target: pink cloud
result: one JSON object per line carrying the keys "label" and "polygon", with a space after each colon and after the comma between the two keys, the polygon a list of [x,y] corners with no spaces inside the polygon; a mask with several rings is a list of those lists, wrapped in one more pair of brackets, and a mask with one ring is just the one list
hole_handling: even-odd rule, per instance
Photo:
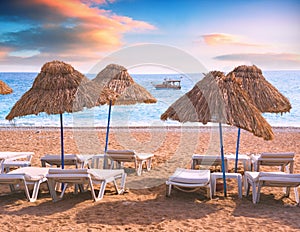
{"label": "pink cloud", "polygon": [[6,58],[8,56],[9,52],[10,52],[13,50],[7,47],[1,46],[0,47],[0,60],[2,60]]}
{"label": "pink cloud", "polygon": [[[11,35],[11,41],[7,42],[7,47],[11,46],[11,50],[7,50],[1,49],[0,56],[1,61],[9,63],[13,57],[9,57],[9,52],[16,52],[23,50],[37,51],[41,53],[33,57],[26,58],[26,62],[34,62],[51,59],[53,56],[55,59],[72,60],[80,60],[84,62],[91,63],[94,59],[98,60],[106,52],[110,52],[120,48],[123,44],[123,34],[131,32],[138,33],[156,30],[156,27],[144,21],[134,20],[133,18],[117,15],[109,10],[99,9],[100,5],[112,3],[114,0],[66,0],[62,1],[44,0],[27,0],[18,4],[19,8],[26,8],[24,15],[38,22],[36,27],[18,31]],[[39,14],[34,17],[30,10],[39,10]]]}
{"label": "pink cloud", "polygon": [[129,31],[134,30],[152,30],[157,29],[152,25],[143,21],[138,21],[131,18],[122,16],[114,15],[109,11],[97,8],[91,6],[91,2],[100,5],[108,2],[104,0],[88,1],[84,0],[66,0],[62,1],[44,0],[29,0],[31,3],[43,5],[52,9],[56,12],[58,12],[63,16],[70,18],[74,18],[79,19],[80,23],[89,25],[93,25],[98,27],[102,29],[107,28],[118,30],[120,30],[120,33]]}
{"label": "pink cloud", "polygon": [[203,38],[205,43],[210,46],[225,45],[231,45],[246,46],[257,47],[261,47],[262,45],[251,43],[246,42],[242,41],[245,40],[240,36],[228,34],[220,33],[213,33],[215,34],[210,34],[202,35],[202,39]]}

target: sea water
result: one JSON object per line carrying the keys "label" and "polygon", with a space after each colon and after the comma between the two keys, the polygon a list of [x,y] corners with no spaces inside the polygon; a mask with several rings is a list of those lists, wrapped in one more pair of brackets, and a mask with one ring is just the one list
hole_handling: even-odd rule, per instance
{"label": "sea water", "polygon": [[[169,120],[165,122],[160,120],[160,115],[175,101],[187,92],[202,78],[201,74],[180,75],[162,74],[131,74],[136,82],[144,87],[157,99],[157,103],[153,104],[140,104],[121,106],[113,106],[112,109],[110,127],[130,127],[141,126],[145,127],[158,126],[178,126],[183,125],[178,122]],[[19,98],[32,87],[33,82],[38,73],[19,73],[0,72],[0,79],[6,83],[12,88],[14,92],[8,95],[0,95],[0,127],[60,127],[59,115],[47,115],[45,112],[38,115],[30,115],[16,118],[10,122],[5,118]],[[285,96],[289,99],[292,105],[290,113],[278,114],[265,113],[263,115],[272,126],[293,127],[300,127],[300,71],[263,71],[264,77],[280,91]],[[63,124],[67,127],[106,127],[108,114],[108,106],[104,105],[85,110],[80,112],[63,114]],[[171,79],[181,79],[181,84],[182,88],[180,90],[166,89],[155,89],[154,85],[163,82],[164,78]],[[185,125],[203,125],[200,123],[188,123]],[[91,79],[96,76],[91,74],[87,76]]]}

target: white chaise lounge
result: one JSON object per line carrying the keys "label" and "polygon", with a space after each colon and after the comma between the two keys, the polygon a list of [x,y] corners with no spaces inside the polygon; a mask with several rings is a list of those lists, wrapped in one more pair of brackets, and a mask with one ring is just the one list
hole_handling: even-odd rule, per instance
{"label": "white chaise lounge", "polygon": [[[111,182],[113,183],[118,194],[123,194],[125,187],[126,174],[123,169],[107,170],[109,169],[51,169],[50,167],[49,174],[45,177],[47,177],[49,186],[50,193],[52,197],[53,201],[60,200],[63,196],[69,184],[73,184],[81,186],[80,190],[83,190],[83,185],[88,183],[88,187],[90,187],[93,200],[98,201],[102,199],[104,195],[105,188],[107,183]],[[64,187],[59,197],[57,195],[55,187],[57,183],[63,183]],[[98,195],[95,193],[94,185],[99,185],[100,187]],[[120,179],[120,185],[118,188],[117,180]]]}
{"label": "white chaise lounge", "polygon": [[135,169],[138,176],[142,175],[142,169],[144,164],[146,164],[146,170],[150,172],[151,166],[152,158],[155,154],[139,154],[132,150],[107,150],[106,155],[111,159],[113,163],[116,163],[116,168],[122,168],[124,162],[134,162]]}
{"label": "white chaise lounge", "polygon": [[[28,200],[28,201],[32,202],[36,201],[38,195],[40,184],[47,181],[46,176],[49,170],[49,168],[32,167],[21,167],[23,168],[16,169],[8,173],[6,173],[0,174],[0,184],[6,184],[10,185],[10,188],[13,193],[15,190],[15,185],[23,185],[24,187],[25,193]],[[33,186],[32,194],[30,195],[29,187],[30,185],[34,185]]]}
{"label": "white chaise lounge", "polygon": [[210,177],[210,170],[195,170],[189,169],[177,168],[173,175],[169,177],[169,178],[166,182],[166,196],[170,196],[171,192],[173,186],[181,191],[190,192],[198,190],[201,187],[206,187],[207,189],[207,196],[211,199],[212,199],[212,195]]}
{"label": "white chaise lounge", "polygon": [[261,188],[265,186],[272,187],[286,187],[286,195],[288,198],[289,194],[289,189],[290,187],[294,187],[295,195],[295,199],[298,204],[299,204],[299,198],[298,189],[300,185],[300,174],[293,174],[281,172],[252,172],[246,171],[244,176],[244,180],[246,195],[247,197],[249,194],[250,186],[252,186],[252,200],[254,204],[259,202]]}
{"label": "white chaise lounge", "polygon": [[293,152],[281,152],[275,153],[265,152],[258,155],[251,155],[252,162],[254,166],[254,171],[260,171],[260,166],[278,166],[280,167],[280,171],[284,172],[286,168],[289,173],[293,173],[294,159],[295,153]]}

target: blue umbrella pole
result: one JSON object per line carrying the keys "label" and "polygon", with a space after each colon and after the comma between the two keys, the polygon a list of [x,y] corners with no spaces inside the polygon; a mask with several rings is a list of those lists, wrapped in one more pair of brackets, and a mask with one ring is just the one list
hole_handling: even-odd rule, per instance
{"label": "blue umbrella pole", "polygon": [[224,152],[223,145],[222,130],[222,126],[220,122],[219,124],[220,140],[220,148],[222,163],[222,168],[223,178],[224,192],[224,196],[227,197],[226,179],[225,171],[225,167]]}
{"label": "blue umbrella pole", "polygon": [[110,100],[109,106],[108,119],[107,123],[106,138],[105,146],[104,155],[104,168],[108,167],[107,166],[108,161],[106,155],[106,154],[108,147],[109,133],[110,125],[111,109],[112,101]]}
{"label": "blue umbrella pole", "polygon": [[60,114],[60,119],[61,135],[61,161],[62,169],[64,169],[64,137],[63,132],[64,134],[63,129],[63,116],[64,115]]}
{"label": "blue umbrella pole", "polygon": [[236,147],[236,152],[235,167],[235,173],[237,173],[238,160],[239,150],[240,136],[240,128],[238,128],[238,133]]}

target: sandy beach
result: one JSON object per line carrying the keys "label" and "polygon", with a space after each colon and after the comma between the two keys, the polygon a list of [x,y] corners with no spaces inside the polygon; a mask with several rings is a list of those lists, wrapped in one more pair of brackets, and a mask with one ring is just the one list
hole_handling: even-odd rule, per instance
{"label": "sandy beach", "polygon": [[[104,198],[97,203],[93,202],[89,191],[75,195],[69,190],[62,201],[53,203],[47,188],[47,184],[43,184],[37,201],[33,203],[28,202],[23,191],[11,194],[8,186],[0,185],[0,231],[300,231],[300,208],[296,204],[293,189],[289,198],[285,198],[281,188],[263,188],[260,201],[256,206],[252,202],[252,195],[238,199],[237,184],[234,180],[228,180],[228,197],[224,198],[222,190],[211,200],[207,198],[205,190],[189,193],[181,192],[177,190],[172,191],[171,197],[165,197],[166,190],[165,181],[174,171],[176,167],[190,167],[191,157],[193,153],[206,154],[218,154],[219,148],[218,130],[207,127],[193,128],[115,128],[111,129],[109,149],[133,149],[138,152],[154,154],[152,171],[143,173],[139,178],[133,173],[128,174],[126,189],[125,195],[116,195],[113,186],[107,186]],[[31,151],[35,153],[32,162],[32,166],[41,166],[40,158],[46,154],[60,154],[60,130],[56,128],[0,128],[1,151]],[[275,139],[271,141],[266,141],[242,130],[240,148],[240,154],[248,154],[264,152],[296,152],[295,173],[300,173],[300,128],[278,128],[273,128]],[[104,149],[105,139],[105,129],[76,129],[66,128],[64,134],[65,154],[101,154]],[[237,128],[224,127],[224,147],[225,153],[235,153]],[[243,167],[239,165],[239,171],[243,173]]]}

